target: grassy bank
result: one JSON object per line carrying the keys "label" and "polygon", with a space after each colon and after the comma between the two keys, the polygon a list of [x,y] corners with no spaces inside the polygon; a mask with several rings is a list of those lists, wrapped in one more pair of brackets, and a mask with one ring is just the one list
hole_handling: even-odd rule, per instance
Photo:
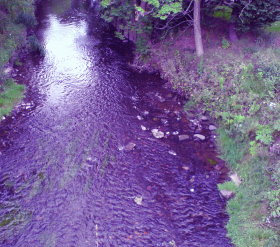
{"label": "grassy bank", "polygon": [[218,34],[210,31],[204,33],[206,52],[203,60],[197,60],[194,53],[193,39],[189,30],[172,35],[162,42],[150,46],[149,56],[139,56],[134,63],[143,69],[152,68],[160,71],[163,78],[167,80],[173,88],[187,95],[189,100],[185,107],[187,111],[193,108],[202,114],[208,114],[219,127],[217,131],[217,144],[219,148],[221,157],[226,161],[229,167],[241,177],[242,183],[237,187],[232,181],[219,185],[219,189],[229,189],[235,192],[235,197],[228,202],[227,208],[230,218],[227,227],[229,236],[237,247],[260,247],[269,246],[273,247],[280,246],[279,232],[280,226],[280,158],[280,60],[279,35],[264,33],[260,35],[248,35],[233,46],[225,37],[223,33]]}
{"label": "grassy bank", "polygon": [[8,0],[2,0],[0,3],[0,117],[9,114],[13,107],[21,98],[23,94],[23,86],[20,86],[10,79],[9,73],[5,72],[7,66],[13,66],[13,63],[17,63],[16,56],[16,51],[22,47],[30,45],[27,40],[27,30],[30,30],[36,23],[34,12],[34,0],[16,0],[12,1]]}

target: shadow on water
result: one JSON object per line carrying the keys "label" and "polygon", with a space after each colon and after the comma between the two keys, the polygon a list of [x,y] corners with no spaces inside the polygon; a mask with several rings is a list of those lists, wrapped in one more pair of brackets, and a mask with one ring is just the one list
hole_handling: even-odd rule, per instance
{"label": "shadow on water", "polygon": [[[225,178],[227,171],[222,161],[217,158],[213,145],[213,139],[208,127],[210,123],[206,120],[201,123],[195,122],[195,116],[188,118],[182,109],[185,99],[167,89],[158,77],[134,72],[126,65],[130,47],[119,42],[105,31],[101,20],[96,15],[87,13],[77,1],[42,1],[37,13],[39,21],[37,33],[46,50],[45,58],[27,57],[23,66],[17,68],[16,79],[27,86],[26,97],[10,117],[0,123],[0,143],[0,244],[7,247],[72,246],[78,247],[107,246],[127,246],[228,247],[232,245],[226,235],[225,224],[227,220],[224,201],[217,190],[217,183]],[[193,138],[194,133],[200,133],[206,137],[205,142]],[[155,129],[165,137],[156,139],[152,133]]]}

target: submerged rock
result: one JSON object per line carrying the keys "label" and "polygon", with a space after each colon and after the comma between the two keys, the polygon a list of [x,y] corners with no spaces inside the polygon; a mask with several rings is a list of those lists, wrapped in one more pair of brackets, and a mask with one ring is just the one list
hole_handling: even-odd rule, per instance
{"label": "submerged rock", "polygon": [[157,129],[152,129],[151,131],[154,137],[159,139],[164,137],[164,132],[161,131]]}
{"label": "submerged rock", "polygon": [[171,150],[169,151],[168,152],[168,153],[174,156],[176,156],[177,155],[175,151]]}
{"label": "submerged rock", "polygon": [[209,125],[209,130],[212,131],[217,129],[217,127],[213,125]]}
{"label": "submerged rock", "polygon": [[125,151],[131,151],[135,148],[136,144],[132,142],[129,142],[124,148]]}
{"label": "submerged rock", "polygon": [[200,139],[200,140],[204,140],[207,138],[203,135],[199,134],[195,134],[194,137]]}
{"label": "submerged rock", "polygon": [[143,196],[138,196],[134,197],[134,202],[138,205],[142,205],[143,198],[141,197]]}
{"label": "submerged rock", "polygon": [[144,125],[141,125],[141,129],[144,131],[148,130],[147,129]]}
{"label": "submerged rock", "polygon": [[184,135],[179,135],[179,141],[183,141],[189,139],[189,135],[183,134]]}

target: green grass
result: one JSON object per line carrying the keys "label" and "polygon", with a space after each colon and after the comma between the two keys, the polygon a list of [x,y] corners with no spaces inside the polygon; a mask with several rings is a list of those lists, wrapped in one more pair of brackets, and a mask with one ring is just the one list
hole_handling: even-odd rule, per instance
{"label": "green grass", "polygon": [[[169,82],[174,89],[186,94],[190,100],[185,106],[186,111],[192,110],[201,111],[197,114],[203,114],[206,110],[219,127],[217,131],[217,142],[221,158],[226,161],[230,169],[238,174],[242,178],[242,183],[238,188],[231,182],[218,185],[219,189],[235,191],[235,197],[228,202],[227,209],[230,219],[227,225],[228,234],[236,247],[280,247],[280,217],[277,216],[280,211],[279,188],[280,167],[279,154],[272,152],[272,145],[279,143],[280,92],[280,48],[270,46],[269,39],[258,43],[245,38],[238,43],[238,53],[234,47],[221,48],[220,42],[209,42],[202,65],[189,51],[180,48],[174,49],[174,45],[152,46],[150,50],[153,57],[151,63],[156,63],[154,67],[161,72],[161,76]],[[176,36],[165,42],[176,42]],[[222,34],[220,39],[222,43]]]}
{"label": "green grass", "polygon": [[24,86],[16,83],[13,80],[9,79],[1,88],[0,95],[0,118],[4,116],[4,115],[8,115],[12,110],[16,103],[22,99],[24,90]]}
{"label": "green grass", "polygon": [[268,31],[271,32],[280,32],[280,21],[276,21],[278,22],[275,22],[265,29]]}

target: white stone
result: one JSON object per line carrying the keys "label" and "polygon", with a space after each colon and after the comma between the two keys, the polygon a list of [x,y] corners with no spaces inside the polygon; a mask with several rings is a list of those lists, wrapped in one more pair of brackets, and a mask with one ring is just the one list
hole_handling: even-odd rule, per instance
{"label": "white stone", "polygon": [[154,137],[159,139],[164,137],[164,132],[161,131],[157,129],[152,129],[151,131]]}
{"label": "white stone", "polygon": [[230,199],[234,194],[234,192],[233,191],[225,190],[220,190],[221,195],[227,199]]}
{"label": "white stone", "polygon": [[142,118],[139,114],[137,117],[138,120],[143,120],[143,116]]}
{"label": "white stone", "polygon": [[124,148],[125,151],[131,151],[135,148],[136,144],[132,142],[129,142]]}
{"label": "white stone", "polygon": [[143,198],[141,197],[143,196],[138,196],[134,197],[134,202],[138,205],[142,205]]}
{"label": "white stone", "polygon": [[201,140],[205,140],[207,138],[203,135],[199,134],[196,134],[193,136]]}
{"label": "white stone", "polygon": [[241,184],[241,180],[237,173],[235,173],[229,176],[235,185],[238,186]]}
{"label": "white stone", "polygon": [[193,194],[194,190],[193,188],[189,190],[191,191],[189,192],[192,192]]}
{"label": "white stone", "polygon": [[176,156],[177,155],[175,151],[171,150],[169,151],[168,152],[168,153],[174,156]]}
{"label": "white stone", "polygon": [[216,126],[212,125],[209,125],[209,130],[212,131],[217,129]]}
{"label": "white stone", "polygon": [[189,139],[189,135],[183,134],[184,135],[179,135],[179,141],[183,141]]}
{"label": "white stone", "polygon": [[141,125],[141,129],[144,131],[148,130],[147,129],[144,125]]}

